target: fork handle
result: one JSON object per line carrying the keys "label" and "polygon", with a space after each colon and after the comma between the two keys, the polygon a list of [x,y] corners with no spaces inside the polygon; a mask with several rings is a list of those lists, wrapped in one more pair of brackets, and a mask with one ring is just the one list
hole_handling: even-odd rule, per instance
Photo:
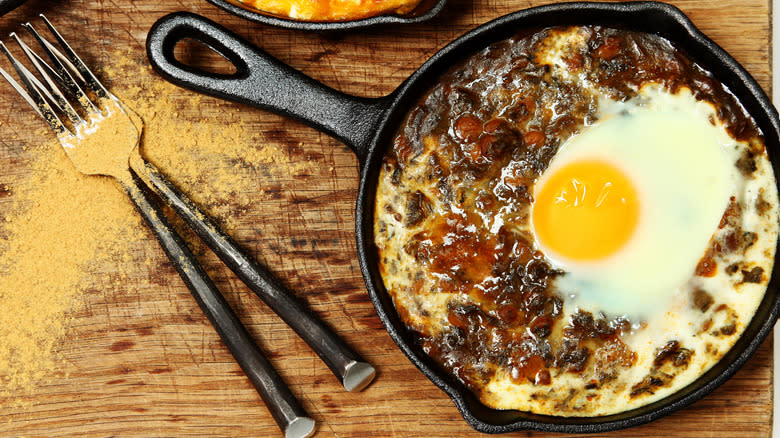
{"label": "fork handle", "polygon": [[286,437],[305,437],[313,434],[315,422],[308,415],[276,371],[265,357],[229,305],[200,265],[183,240],[170,225],[158,207],[140,185],[141,181],[134,175],[129,175],[121,180],[123,186],[138,210],[146,221],[171,261],[204,312],[247,376],[260,394],[271,414],[284,433]]}
{"label": "fork handle", "polygon": [[178,190],[156,167],[142,159],[137,158],[133,160],[133,169],[146,184],[175,211],[239,278],[275,312],[315,351],[341,382],[345,389],[351,392],[360,391],[372,381],[376,370],[348,345],[321,320],[316,317],[289,291],[273,278],[271,274],[252,258],[247,256],[243,250],[185,195]]}

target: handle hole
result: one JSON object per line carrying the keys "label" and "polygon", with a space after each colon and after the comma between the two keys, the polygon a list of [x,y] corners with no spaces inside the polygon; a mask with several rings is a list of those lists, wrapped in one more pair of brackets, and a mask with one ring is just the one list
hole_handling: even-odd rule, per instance
{"label": "handle hole", "polygon": [[228,59],[202,42],[192,38],[184,38],[177,42],[174,48],[174,56],[176,60],[185,65],[196,70],[209,73],[220,76],[230,76],[236,74],[238,70],[236,66]]}

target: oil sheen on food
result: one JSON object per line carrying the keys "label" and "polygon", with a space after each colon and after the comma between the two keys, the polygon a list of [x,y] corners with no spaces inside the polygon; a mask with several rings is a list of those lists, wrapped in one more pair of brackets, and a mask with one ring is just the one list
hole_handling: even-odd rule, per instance
{"label": "oil sheen on food", "polygon": [[593,416],[617,413],[650,403],[685,387],[720,360],[745,330],[763,297],[772,269],[778,233],[778,202],[776,185],[759,128],[726,88],[667,41],[654,35],[600,27],[559,27],[530,32],[493,44],[453,68],[411,108],[384,160],[375,205],[375,237],[383,280],[403,321],[415,334],[423,350],[491,407],[562,416]]}
{"label": "oil sheen on food", "polygon": [[321,22],[331,22],[361,19],[378,15],[394,14],[403,15],[412,12],[422,0],[237,0],[258,10],[271,14],[302,21]]}

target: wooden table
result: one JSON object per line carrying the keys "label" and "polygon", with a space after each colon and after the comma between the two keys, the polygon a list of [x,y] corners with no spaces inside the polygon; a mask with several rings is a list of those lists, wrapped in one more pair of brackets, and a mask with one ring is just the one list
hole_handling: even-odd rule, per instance
{"label": "wooden table", "polygon": [[[209,253],[201,259],[291,388],[319,424],[319,436],[478,436],[462,419],[450,400],[412,365],[389,338],[369,301],[357,263],[353,226],[359,166],[346,146],[301,124],[241,105],[223,104],[213,118],[233,113],[265,142],[286,150],[291,159],[313,163],[308,173],[292,175],[280,168],[272,174],[283,176],[258,182],[253,204],[234,219],[233,235],[379,370],[376,381],[361,394],[346,393],[314,353]],[[88,290],[62,349],[67,375],[39,388],[35,395],[18,395],[33,405],[25,408],[4,407],[0,419],[0,436],[112,436],[279,436],[278,429],[257,394],[203,316],[157,244],[150,237],[145,252],[151,263],[130,263],[131,278],[156,278],[155,283],[131,281]],[[236,18],[201,0],[155,1],[31,1],[0,20],[0,36],[18,28],[16,24],[45,11],[92,65],[112,65],[117,48],[125,51],[132,62],[145,63],[144,40],[153,21],[170,11],[189,10],[210,17],[249,39],[283,61],[330,86],[356,95],[379,96],[389,93],[431,55],[454,38],[477,25],[514,10],[546,3],[539,1],[488,0],[484,1],[451,0],[441,15],[428,23],[333,35],[324,35],[268,28]],[[689,408],[647,425],[607,435],[618,436],[693,436],[756,437],[771,434],[772,385],[771,342],[767,341],[749,363],[729,382]],[[770,2],[766,0],[680,0],[674,2],[705,32],[744,65],[767,91],[770,86]],[[13,147],[40,142],[39,124],[4,83],[0,93],[0,156],[11,156]],[[26,172],[10,160],[11,166],[0,169],[0,176]],[[217,108],[218,101],[204,97],[202,108]],[[534,433],[519,433],[514,436],[542,436]],[[194,96],[182,89],[181,97]]]}

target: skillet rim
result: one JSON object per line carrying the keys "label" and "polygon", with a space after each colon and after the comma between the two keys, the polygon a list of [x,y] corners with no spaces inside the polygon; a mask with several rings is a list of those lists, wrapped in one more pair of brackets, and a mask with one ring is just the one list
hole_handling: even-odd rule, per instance
{"label": "skillet rim", "polygon": [[20,6],[28,0],[0,0],[0,17],[13,10]]}
{"label": "skillet rim", "polygon": [[432,5],[421,14],[412,16],[385,14],[355,20],[326,22],[307,22],[268,15],[239,6],[228,0],[206,0],[210,3],[230,13],[250,21],[286,29],[308,31],[343,31],[368,28],[385,24],[413,24],[428,20],[439,14],[448,0],[432,0]]}
{"label": "skillet rim", "polygon": [[[378,272],[376,249],[373,243],[373,208],[379,168],[389,139],[393,136],[408,105],[430,87],[424,85],[425,79],[435,79],[455,61],[460,60],[496,41],[507,38],[521,29],[549,27],[551,23],[530,25],[536,19],[548,19],[573,13],[584,18],[570,18],[561,24],[619,24],[625,28],[659,34],[681,48],[698,64],[702,65],[730,89],[755,120],[766,138],[767,150],[776,177],[780,177],[777,156],[780,152],[780,123],[777,111],[756,81],[737,61],[694,26],[688,17],[675,6],[658,2],[637,2],[609,3],[572,2],[530,8],[500,17],[476,28],[457,38],[435,54],[399,86],[368,148],[369,152],[362,166],[356,212],[356,236],[360,266],[372,302],[385,328],[399,347],[421,372],[450,397],[468,424],[480,432],[501,433],[524,430],[571,433],[591,433],[612,431],[647,423],[675,412],[704,397],[733,376],[755,352],[771,331],[780,313],[780,298],[778,294],[778,263],[774,265],[766,293],[752,320],[730,351],[697,380],[659,401],[622,413],[600,417],[559,417],[490,409],[481,404],[471,392],[441,369],[413,343],[409,332],[400,320]],[[597,20],[584,19],[585,14],[599,14]],[[647,25],[649,13],[658,23]],[[631,23],[642,20],[644,25]]]}

